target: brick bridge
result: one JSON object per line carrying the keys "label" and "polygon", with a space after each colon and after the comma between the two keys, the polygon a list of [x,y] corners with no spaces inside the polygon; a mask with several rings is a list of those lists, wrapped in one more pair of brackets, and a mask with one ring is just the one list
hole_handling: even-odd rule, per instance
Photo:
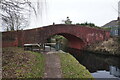
{"label": "brick bridge", "polygon": [[2,37],[3,41],[2,44],[3,47],[18,46],[23,46],[24,44],[39,43],[43,43],[47,42],[47,39],[54,35],[61,35],[68,39],[69,43],[68,41],[68,45],[70,48],[81,49],[85,47],[85,46],[93,43],[101,41],[106,40],[110,37],[110,33],[107,31],[99,29],[82,26],[76,25],[56,24],[58,25],[54,25],[46,26],[42,27],[33,29],[18,31],[4,32],[2,33]]}

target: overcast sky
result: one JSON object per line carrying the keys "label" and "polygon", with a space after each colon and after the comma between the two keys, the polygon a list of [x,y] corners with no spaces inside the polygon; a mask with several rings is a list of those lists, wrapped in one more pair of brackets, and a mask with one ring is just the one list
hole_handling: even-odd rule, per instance
{"label": "overcast sky", "polygon": [[[54,21],[57,25],[58,24],[62,23],[62,20],[65,20],[68,15],[72,22],[74,23],[83,23],[87,21],[88,22],[94,23],[98,26],[102,26],[107,23],[111,21],[112,20],[113,20],[117,19],[118,15],[118,11],[117,13],[118,7],[118,1],[120,0],[45,0],[47,1],[46,10],[45,12],[44,10],[44,14],[42,18],[42,22],[40,19],[37,25],[35,25],[41,27],[39,26],[49,25],[53,23]],[[30,23],[32,24],[30,28],[35,27],[34,24],[34,22]]]}
{"label": "overcast sky", "polygon": [[118,11],[117,13],[118,7],[118,1],[120,0],[46,0],[47,3],[46,3],[45,7],[43,6],[44,7],[43,14],[42,18],[36,21],[34,16],[30,17],[33,19],[31,19],[31,23],[29,27],[27,27],[28,29],[33,28],[49,25],[51,25],[54,21],[57,25],[58,24],[62,23],[62,20],[65,20],[68,15],[71,20],[73,24],[76,23],[83,23],[87,21],[88,22],[94,23],[98,26],[102,26],[107,23],[111,21],[112,20],[113,20],[117,19],[118,15]]}

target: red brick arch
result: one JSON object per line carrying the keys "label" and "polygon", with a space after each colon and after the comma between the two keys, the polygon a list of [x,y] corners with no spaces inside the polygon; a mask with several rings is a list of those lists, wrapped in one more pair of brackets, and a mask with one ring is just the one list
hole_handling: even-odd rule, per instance
{"label": "red brick arch", "polygon": [[[70,25],[60,24],[56,24],[58,25],[54,25],[46,26],[38,28],[26,30],[20,31],[9,32],[5,32],[1,33],[3,34],[3,47],[13,46],[23,46],[23,44],[34,43],[45,43],[50,36],[58,34],[62,35],[68,39],[69,41],[69,47],[74,48],[80,49],[84,47],[89,44],[101,41],[108,39],[110,37],[110,33],[107,31],[99,29],[82,26],[76,25]],[[15,38],[10,40],[6,39],[11,36],[12,34],[12,38]],[[14,42],[14,45],[13,44]]]}

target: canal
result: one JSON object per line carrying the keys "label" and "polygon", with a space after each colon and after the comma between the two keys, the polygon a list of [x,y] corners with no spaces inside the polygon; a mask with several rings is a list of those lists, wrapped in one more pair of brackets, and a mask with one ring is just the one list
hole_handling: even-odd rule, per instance
{"label": "canal", "polygon": [[[105,55],[99,53],[99,54],[91,52],[85,51],[81,51],[76,49],[70,48],[65,48],[67,49],[62,51],[68,52],[74,56],[79,62],[81,64],[85,66],[89,71],[94,78],[107,78],[111,79],[109,78],[113,79],[114,77],[114,80],[120,80],[120,60],[119,56]],[[52,52],[53,50],[56,51],[54,50],[56,49],[52,48],[53,49]],[[48,51],[50,50],[49,48]]]}
{"label": "canal", "polygon": [[69,49],[69,53],[70,53],[78,60],[80,64],[84,65],[91,73],[94,78],[116,78],[120,80],[120,58],[117,56],[105,55],[97,54],[85,51],[78,51],[73,49]]}

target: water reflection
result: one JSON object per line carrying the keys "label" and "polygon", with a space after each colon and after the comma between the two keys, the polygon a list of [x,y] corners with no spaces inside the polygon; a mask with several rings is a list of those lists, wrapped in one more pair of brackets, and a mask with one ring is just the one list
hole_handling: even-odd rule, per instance
{"label": "water reflection", "polygon": [[120,61],[119,57],[115,57],[106,55],[94,54],[90,52],[83,51],[79,51],[74,49],[69,49],[68,51],[83,65],[96,77],[99,78],[111,78],[120,77],[120,66],[119,61]]}
{"label": "water reflection", "polygon": [[110,66],[110,74],[116,76],[116,77],[120,77],[120,69],[118,67],[114,66]]}

